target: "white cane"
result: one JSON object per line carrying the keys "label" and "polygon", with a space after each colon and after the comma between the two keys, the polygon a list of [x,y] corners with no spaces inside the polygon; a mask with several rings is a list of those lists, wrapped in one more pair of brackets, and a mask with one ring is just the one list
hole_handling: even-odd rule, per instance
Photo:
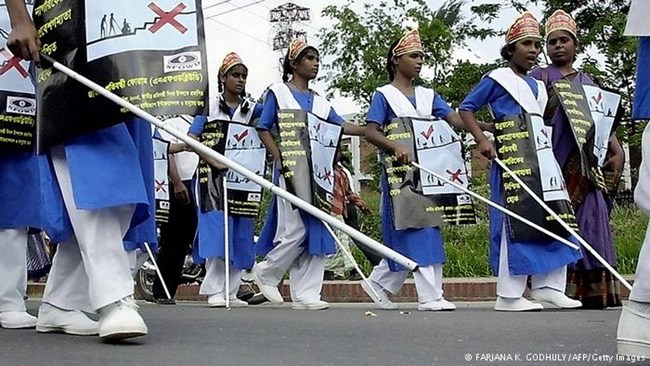
{"label": "white cane", "polygon": [[229,159],[172,127],[166,125],[153,116],[88,79],[55,60],[49,56],[41,54],[41,58],[47,62],[51,63],[53,67],[126,109],[182,141],[200,155],[209,157],[233,170],[276,195],[290,202],[307,213],[343,231],[355,239],[384,256],[398,263],[411,271],[416,271],[419,267],[414,261],[385,246],[335,218],[254,173],[243,166]]}
{"label": "white cane", "polygon": [[229,226],[228,203],[228,198],[227,179],[225,175],[223,178],[223,196],[224,204],[223,202],[224,210],[224,250],[225,272],[225,305],[228,310],[230,307],[230,259],[229,236]]}
{"label": "white cane", "polygon": [[461,185],[451,181],[443,176],[428,169],[413,161],[412,165],[425,172],[436,177],[446,183],[449,184],[494,208],[513,218],[518,220],[568,246],[575,250],[579,250],[579,247],[565,238],[563,238],[556,234],[536,224],[500,205],[466,188]]}
{"label": "white cane", "polygon": [[172,298],[160,271],[155,258],[149,245],[147,242],[144,242],[144,245],[148,254],[151,259],[156,273],[158,277],[161,282],[163,288],[168,299],[171,300]]}
{"label": "white cane", "polygon": [[522,186],[535,201],[548,213],[566,230],[588,251],[609,271],[627,288],[631,291],[633,287],[599,254],[572,228],[556,213],[538,196],[536,195],[534,191],[523,182],[519,176],[515,173],[504,163],[500,159],[496,158],[493,160],[518,183]]}
{"label": "white cane", "polygon": [[347,258],[353,263],[355,270],[359,273],[362,278],[362,280],[366,283],[377,299],[382,302],[381,298],[369,281],[368,279],[362,271],[350,251],[349,252],[340,241],[328,223],[322,222],[328,231],[335,241],[338,246]]}

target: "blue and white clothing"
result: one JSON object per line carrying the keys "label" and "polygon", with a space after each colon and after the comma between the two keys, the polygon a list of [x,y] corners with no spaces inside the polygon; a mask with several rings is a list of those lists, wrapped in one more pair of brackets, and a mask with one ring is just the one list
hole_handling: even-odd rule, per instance
{"label": "blue and white clothing", "polygon": [[[224,232],[224,210],[217,210],[202,212],[199,208],[198,213],[198,223],[196,241],[198,249],[194,249],[200,257],[208,259],[214,258],[225,259]],[[254,219],[240,216],[229,215],[229,256],[233,266],[237,269],[251,269],[255,261],[254,240]],[[189,130],[190,134],[201,136],[207,121],[219,120],[230,121],[251,125],[261,116],[263,107],[259,104],[249,101],[250,109],[242,110],[242,104],[236,108],[231,108],[227,113],[219,108],[218,103],[211,108],[213,114],[208,117],[201,115],[195,117]],[[194,184],[197,203],[199,198],[198,187]]]}
{"label": "blue and white clothing", "polygon": [[[381,180],[382,200],[382,231],[384,243],[390,248],[411,259],[423,267],[435,264],[444,263],[446,259],[441,231],[438,227],[415,229],[396,230],[393,223],[393,215],[388,183],[386,176],[386,172],[382,170]],[[453,111],[443,99],[431,89],[416,87],[414,96],[406,96],[393,85],[389,84],[377,89],[373,96],[366,119],[368,123],[375,123],[383,128],[392,120],[399,117],[413,117],[428,118],[435,117],[444,119]],[[389,268],[393,271],[402,271],[405,269],[393,261],[389,261]]]}
{"label": "blue and white clothing", "polygon": [[[547,101],[546,90],[542,83],[529,76],[518,76],[509,68],[501,68],[486,74],[480,82],[465,99],[460,106],[459,110],[474,112],[478,111],[482,106],[487,105],[493,117],[498,122],[506,117],[528,113],[542,114]],[[547,273],[576,261],[582,257],[581,253],[557,241],[536,241],[514,242],[507,237],[507,243],[508,267],[510,275],[534,275]],[[501,236],[509,231],[503,213],[490,207],[490,252],[489,259],[493,270],[498,276]],[[491,188],[491,200],[504,206],[504,193],[502,183],[502,170],[498,165],[493,164],[490,173],[489,180]]]}
{"label": "blue and white clothing", "polygon": [[[50,173],[46,155],[37,155],[32,151],[28,152],[4,151],[0,153],[0,211],[0,229],[8,229],[28,227],[41,228],[60,234],[67,225],[61,220],[61,214],[65,211],[62,204],[58,206],[51,205],[47,211],[45,203],[52,200],[53,195],[59,190],[54,178]],[[59,229],[54,229],[53,224]]]}
{"label": "blue and white clothing", "polygon": [[[75,203],[78,209],[87,210],[128,205],[135,205],[135,209],[131,222],[131,228],[125,238],[125,249],[135,249],[134,245],[146,241],[152,244],[156,244],[155,229],[155,222],[146,220],[156,217],[153,213],[153,157],[151,135],[151,130],[147,122],[137,119],[119,124],[72,139],[63,145],[70,173]],[[51,211],[64,207],[61,195],[56,195],[52,201],[46,201],[46,210]],[[65,235],[57,237],[59,243],[65,241],[73,232],[68,220],[64,218],[67,225]],[[60,214],[67,216],[63,209]],[[51,184],[57,184],[54,179]]]}
{"label": "blue and white clothing", "polygon": [[[311,112],[321,118],[333,123],[343,125],[345,121],[340,117],[329,103],[322,97],[312,91],[305,92],[291,89],[285,84],[279,83],[271,86],[266,96],[263,109],[257,129],[268,131],[279,131],[277,116],[278,111],[282,109],[300,109]],[[319,219],[301,211],[301,216],[307,232],[306,246],[309,254],[314,255],[332,254],[336,252],[334,240]],[[256,250],[258,255],[266,255],[272,248],[278,224],[277,219],[277,197],[273,197],[262,231],[258,240]],[[274,167],[274,173],[273,182],[278,185],[281,167]]]}
{"label": "blue and white clothing", "polygon": [[158,240],[156,227],[155,212],[156,208],[155,204],[154,179],[154,163],[152,158],[153,144],[151,137],[151,126],[147,121],[140,119],[136,119],[125,122],[125,123],[138,151],[140,166],[147,196],[148,206],[148,216],[144,221],[137,223],[141,218],[134,216],[131,226],[124,239],[124,245],[126,250],[134,250],[138,248],[142,249],[143,243],[148,243],[153,251],[157,251],[157,244]]}

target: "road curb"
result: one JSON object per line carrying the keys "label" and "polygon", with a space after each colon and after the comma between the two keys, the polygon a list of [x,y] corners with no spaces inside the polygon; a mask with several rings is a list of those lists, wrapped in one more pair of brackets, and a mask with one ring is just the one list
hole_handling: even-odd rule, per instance
{"label": "road curb", "polygon": [[[443,289],[445,298],[451,301],[494,301],[496,297],[496,278],[492,277],[485,278],[447,278],[443,280]],[[370,302],[371,300],[360,287],[360,281],[324,281],[322,295],[323,300],[330,302],[345,302],[349,303],[358,302]],[[181,301],[206,301],[206,297],[199,294],[199,284],[181,285],[177,291],[176,300]],[[417,297],[413,280],[408,278],[399,294],[390,297],[394,302],[417,302]],[[30,298],[42,298],[45,283],[28,283],[27,294]],[[281,286],[281,292],[286,301],[290,301],[288,280]],[[625,301],[629,295],[628,289],[621,285],[621,296]],[[633,283],[633,276],[625,276],[629,282]]]}

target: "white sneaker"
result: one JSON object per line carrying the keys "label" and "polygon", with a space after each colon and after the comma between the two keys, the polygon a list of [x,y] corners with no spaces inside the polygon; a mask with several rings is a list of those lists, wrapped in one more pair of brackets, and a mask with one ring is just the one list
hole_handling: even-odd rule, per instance
{"label": "white sneaker", "polygon": [[[367,282],[362,280],[360,284],[365,293],[373,300],[373,302],[377,305],[382,309],[387,310],[393,310],[398,309],[398,306],[389,299],[386,293],[380,286],[376,285],[370,280]],[[375,290],[376,294],[372,291],[373,288]]]}
{"label": "white sneaker", "polygon": [[321,300],[316,300],[318,301],[310,302],[293,302],[292,305],[292,309],[297,310],[321,310],[326,309],[330,307],[329,303]]}
{"label": "white sneaker", "polygon": [[276,286],[272,286],[263,284],[255,270],[252,270],[252,276],[253,280],[258,287],[260,291],[271,303],[276,304],[283,304],[284,300],[280,292]]}
{"label": "white sneaker", "polygon": [[423,311],[452,311],[456,310],[456,306],[452,303],[441,297],[440,299],[424,303],[418,304],[418,310]]}
{"label": "white sneaker", "polygon": [[116,340],[143,336],[148,333],[148,329],[142,318],[138,312],[138,306],[130,295],[114,303],[100,309],[99,334],[100,338],[107,340]]}
{"label": "white sneaker", "polygon": [[229,299],[229,306],[232,308],[238,308],[247,307],[248,305],[248,303],[244,301],[237,298],[232,298],[234,299]]}
{"label": "white sneaker", "polygon": [[207,300],[209,308],[210,307],[225,307],[226,303],[222,293],[218,293],[220,294],[214,294],[209,296]]}
{"label": "white sneaker", "polygon": [[650,314],[643,313],[629,306],[623,306],[619,322],[617,332],[617,338],[618,354],[629,356],[643,357],[647,360],[650,359]]}
{"label": "white sneaker", "polygon": [[582,307],[582,303],[580,301],[572,299],[567,296],[562,292],[551,288],[546,287],[540,289],[530,290],[530,296],[534,299],[538,301],[543,301],[564,309],[578,308]]}
{"label": "white sneaker", "polygon": [[43,333],[54,332],[64,333],[74,335],[98,335],[98,323],[90,319],[82,312],[78,310],[64,310],[44,302],[39,308],[38,317],[36,325],[36,330]]}
{"label": "white sneaker", "polygon": [[3,312],[0,312],[0,327],[8,329],[22,329],[33,328],[36,326],[37,318],[31,315],[25,311],[7,311]]}
{"label": "white sneaker", "polygon": [[543,304],[534,303],[522,297],[518,298],[505,298],[498,296],[494,309],[497,311],[518,312],[535,311],[539,311],[543,310]]}

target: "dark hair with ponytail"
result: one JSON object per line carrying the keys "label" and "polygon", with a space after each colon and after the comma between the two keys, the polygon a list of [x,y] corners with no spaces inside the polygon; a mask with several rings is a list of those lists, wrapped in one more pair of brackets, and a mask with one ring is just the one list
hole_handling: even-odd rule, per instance
{"label": "dark hair with ponytail", "polygon": [[516,42],[514,43],[508,44],[502,47],[500,51],[500,56],[506,61],[511,61],[514,52],[516,48]]}
{"label": "dark hair with ponytail", "polygon": [[289,49],[284,58],[282,66],[283,73],[282,78],[282,82],[289,82],[289,75],[293,75],[292,62],[300,63],[307,53],[308,50],[312,50],[319,54],[318,50],[314,46],[309,46],[300,52],[294,61],[289,60]]}
{"label": "dark hair with ponytail", "polygon": [[388,54],[387,57],[386,69],[388,73],[390,83],[394,80],[396,71],[395,66],[392,60],[393,58],[394,49],[396,48],[399,42],[399,38],[398,40],[394,41],[389,48]]}

